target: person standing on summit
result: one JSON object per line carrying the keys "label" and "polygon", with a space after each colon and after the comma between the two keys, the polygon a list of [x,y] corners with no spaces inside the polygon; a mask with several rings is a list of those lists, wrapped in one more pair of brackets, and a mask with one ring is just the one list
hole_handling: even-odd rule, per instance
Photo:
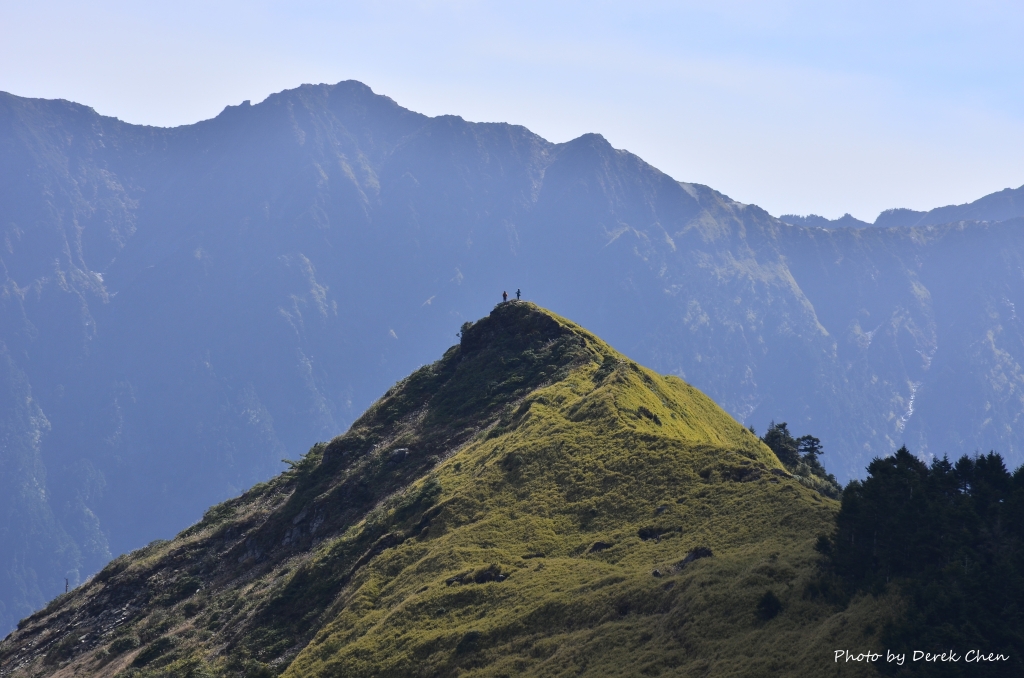
{"label": "person standing on summit", "polygon": [[517,289],[516,294],[516,299],[519,300],[520,300],[521,296],[521,290],[519,289]]}
{"label": "person standing on summit", "polygon": [[506,291],[503,291],[503,295],[502,293],[503,298],[503,302],[506,302],[508,296]]}

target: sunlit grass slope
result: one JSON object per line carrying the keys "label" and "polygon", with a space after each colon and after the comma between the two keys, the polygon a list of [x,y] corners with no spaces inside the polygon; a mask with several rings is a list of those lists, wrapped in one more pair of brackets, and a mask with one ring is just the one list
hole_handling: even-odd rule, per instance
{"label": "sunlit grass slope", "polygon": [[[814,535],[827,531],[835,505],[785,477],[781,464],[759,440],[698,391],[675,377],[662,377],[629,361],[583,330],[555,319],[584,341],[579,363],[559,381],[538,388],[505,411],[496,425],[451,456],[426,479],[443,487],[432,521],[415,538],[383,553],[356,576],[333,618],[294,662],[286,675],[436,675],[462,670],[483,675],[521,674],[654,675],[671,670],[728,675],[806,667],[822,610],[802,601],[803,584],[812,573]],[[765,624],[755,614],[758,600],[769,589],[782,598],[788,613]],[[704,548],[715,556],[681,565],[688,553]],[[475,584],[472,579],[498,571],[508,579]],[[521,313],[521,308],[499,309],[497,313]],[[832,657],[818,646],[822,661]]]}
{"label": "sunlit grass slope", "polygon": [[[863,598],[841,612],[810,594],[818,574],[815,538],[830,531],[837,504],[796,482],[760,441],[695,388],[638,366],[583,329],[530,303],[508,302],[462,332],[461,343],[390,390],[343,436],[316,446],[289,473],[209,512],[203,522],[169,541],[117,560],[89,584],[31,619],[2,647],[0,666],[30,672],[60,669],[84,675],[161,676],[167,675],[410,676],[857,675],[865,667],[832,664],[834,648],[867,649],[885,614],[881,602]],[[102,617],[110,609],[125,610],[125,621],[114,624]],[[66,646],[88,628],[93,640]],[[772,595],[782,606],[761,603]]]}

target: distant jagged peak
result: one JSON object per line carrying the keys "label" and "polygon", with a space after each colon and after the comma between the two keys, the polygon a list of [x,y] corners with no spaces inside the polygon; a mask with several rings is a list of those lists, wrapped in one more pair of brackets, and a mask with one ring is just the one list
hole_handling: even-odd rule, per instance
{"label": "distant jagged peak", "polygon": [[818,227],[827,229],[844,228],[863,228],[871,226],[882,228],[897,228],[930,226],[962,221],[1003,221],[1024,216],[1024,185],[1015,189],[1007,188],[987,195],[972,202],[956,205],[949,205],[925,211],[902,208],[893,208],[882,211],[874,221],[870,223],[854,218],[848,213],[837,219],[830,219],[814,214],[803,216],[792,214],[780,215],[779,220],[793,225]]}
{"label": "distant jagged peak", "polygon": [[914,226],[927,213],[906,208],[894,208],[883,211],[879,214],[874,223],[876,227],[884,228]]}
{"label": "distant jagged peak", "polygon": [[25,97],[5,91],[0,91],[0,118],[6,118],[10,120],[9,116],[13,114],[22,117],[24,122],[28,122],[34,119],[49,117],[53,121],[68,119],[87,120],[91,121],[100,120],[106,123],[115,123],[123,125],[131,125],[114,117],[101,114],[91,106],[61,98],[51,99],[36,97]]}
{"label": "distant jagged peak", "polygon": [[394,101],[385,95],[375,93],[371,87],[357,80],[344,80],[337,83],[305,83],[293,88],[283,90],[267,96],[267,100],[277,97],[285,97],[299,95],[314,95],[337,96],[356,98],[369,98],[390,101]]}
{"label": "distant jagged peak", "polygon": [[595,155],[607,157],[618,152],[604,136],[598,133],[586,133],[570,140],[553,146],[559,154],[574,157],[589,157]]}
{"label": "distant jagged peak", "polygon": [[602,134],[591,132],[589,133],[585,133],[576,138],[565,143],[568,145],[587,145],[599,147],[612,148],[612,146]]}
{"label": "distant jagged peak", "polygon": [[937,225],[959,221],[1001,221],[1024,216],[1024,185],[1015,189],[1008,188],[989,194],[972,202],[958,205],[949,205],[926,211],[919,211],[903,208],[888,209],[879,214],[874,223],[875,226],[887,228]]}
{"label": "distant jagged peak", "polygon": [[837,219],[830,219],[814,214],[803,216],[787,214],[781,216],[779,220],[793,225],[818,227],[827,229],[846,228],[864,228],[872,226],[872,224],[858,219],[846,212],[843,216]]}
{"label": "distant jagged peak", "polygon": [[[302,85],[270,94],[263,100],[253,105],[249,99],[235,105],[227,105],[213,120],[220,122],[237,119],[241,116],[257,115],[279,107],[297,107],[315,112],[325,110],[343,120],[372,119],[382,123],[393,123],[403,120],[418,126],[430,118],[402,106],[389,97],[376,93],[368,86],[356,80],[347,80],[333,84],[323,83]],[[194,124],[202,124],[210,121],[201,121]],[[407,127],[399,122],[400,127]]]}

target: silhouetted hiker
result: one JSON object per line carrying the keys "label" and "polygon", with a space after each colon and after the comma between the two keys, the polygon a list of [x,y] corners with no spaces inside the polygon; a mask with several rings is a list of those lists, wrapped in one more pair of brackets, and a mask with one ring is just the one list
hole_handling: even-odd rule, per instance
{"label": "silhouetted hiker", "polygon": [[507,292],[503,291],[503,302],[507,301],[507,296],[508,298]]}
{"label": "silhouetted hiker", "polygon": [[516,295],[517,300],[520,300],[521,292],[521,290],[517,288]]}

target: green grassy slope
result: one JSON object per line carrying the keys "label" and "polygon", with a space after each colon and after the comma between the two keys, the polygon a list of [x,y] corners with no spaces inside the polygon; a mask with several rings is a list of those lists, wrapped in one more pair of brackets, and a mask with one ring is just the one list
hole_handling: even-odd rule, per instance
{"label": "green grassy slope", "polygon": [[[558,675],[859,675],[866,667],[832,664],[833,649],[868,649],[886,617],[885,600],[861,599],[841,612],[807,593],[817,574],[816,536],[829,531],[838,504],[799,484],[759,440],[698,391],[677,378],[661,376],[631,362],[579,327],[529,303],[509,302],[463,332],[460,344],[395,386],[342,436],[312,449],[290,472],[210,511],[202,522],[173,539],[118,559],[91,581],[26,621],[0,647],[1,675],[213,676],[218,675],[351,676]],[[769,591],[782,603],[771,619],[757,606]]]}

